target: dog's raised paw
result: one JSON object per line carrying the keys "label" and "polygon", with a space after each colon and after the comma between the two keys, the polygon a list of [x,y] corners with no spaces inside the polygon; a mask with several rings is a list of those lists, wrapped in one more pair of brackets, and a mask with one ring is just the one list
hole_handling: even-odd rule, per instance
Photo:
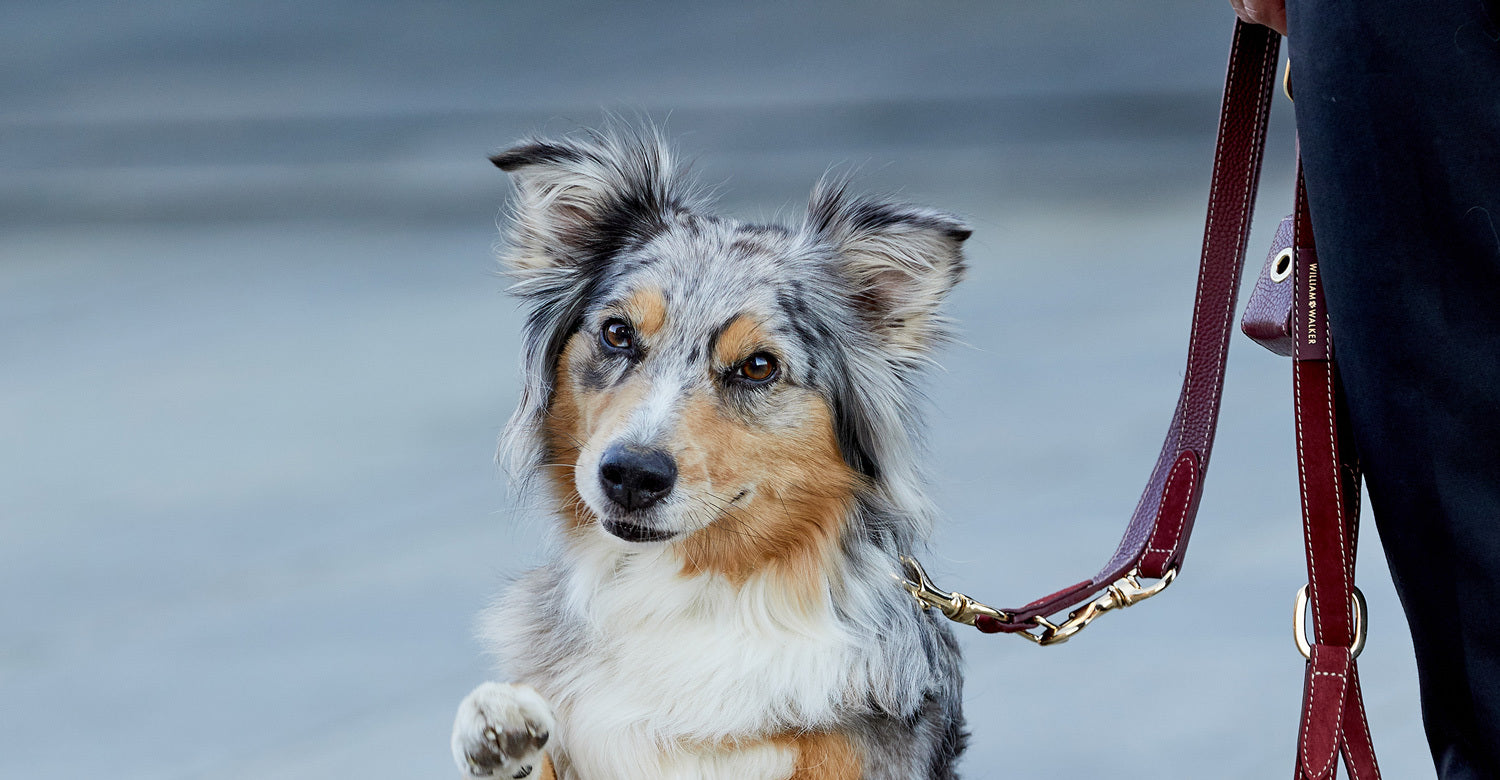
{"label": "dog's raised paw", "polygon": [[524,778],[532,776],[543,760],[542,752],[554,728],[554,721],[548,705],[537,692],[528,686],[487,682],[475,688],[459,705],[452,736],[452,751],[459,768],[470,778]]}

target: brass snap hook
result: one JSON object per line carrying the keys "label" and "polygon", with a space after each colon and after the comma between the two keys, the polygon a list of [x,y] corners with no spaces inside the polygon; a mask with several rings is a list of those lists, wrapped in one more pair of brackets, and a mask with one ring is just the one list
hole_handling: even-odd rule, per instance
{"label": "brass snap hook", "polygon": [[968,625],[974,625],[977,617],[984,616],[1003,623],[1011,622],[1011,616],[957,591],[950,592],[939,589],[918,562],[913,557],[902,555],[899,560],[905,570],[904,576],[896,575],[900,583],[921,606],[936,608],[952,621]]}

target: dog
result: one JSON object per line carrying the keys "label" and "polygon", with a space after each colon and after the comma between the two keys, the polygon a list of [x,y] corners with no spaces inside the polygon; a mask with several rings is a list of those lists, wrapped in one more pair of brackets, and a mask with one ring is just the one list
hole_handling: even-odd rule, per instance
{"label": "dog", "polygon": [[924,494],[918,443],[918,378],[949,331],[939,305],[965,271],[962,247],[971,230],[949,213],[850,193],[847,179],[826,177],[814,190],[804,221],[794,227],[746,224],[715,216],[657,131],[648,127],[525,142],[491,158],[516,184],[503,256],[527,311],[522,352],[524,387],[500,449],[520,482],[542,481],[555,503],[556,536],[544,564],[518,578],[483,619],[484,633],[514,682],[485,682],[462,700],[451,744],[460,771],[474,778],[810,780],[952,778],[965,743],[959,650],[944,618],[918,605],[898,583],[899,559],[925,542],[935,514]]}

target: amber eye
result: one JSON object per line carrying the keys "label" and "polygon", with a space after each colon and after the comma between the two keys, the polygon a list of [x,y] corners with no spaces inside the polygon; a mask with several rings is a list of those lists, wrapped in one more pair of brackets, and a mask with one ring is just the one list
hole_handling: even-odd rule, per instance
{"label": "amber eye", "polygon": [[617,350],[631,350],[634,346],[634,330],[630,325],[619,319],[609,319],[603,325],[600,337],[605,346]]}
{"label": "amber eye", "polygon": [[775,377],[778,371],[778,363],[774,357],[765,353],[756,353],[745,360],[739,365],[738,372],[740,376],[753,382],[765,382]]}

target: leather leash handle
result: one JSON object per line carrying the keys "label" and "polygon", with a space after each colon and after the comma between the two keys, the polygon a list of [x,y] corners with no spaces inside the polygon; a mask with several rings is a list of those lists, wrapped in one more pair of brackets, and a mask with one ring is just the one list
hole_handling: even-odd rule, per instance
{"label": "leather leash handle", "polygon": [[1161,451],[1148,483],[1113,556],[1094,576],[1015,609],[999,610],[1000,618],[981,613],[972,622],[985,632],[1022,632],[1042,625],[1045,617],[1088,600],[1133,572],[1148,578],[1168,578],[1181,566],[1202,493],[1203,477],[1209,461],[1222,395],[1224,372],[1260,171],[1277,67],[1280,36],[1268,28],[1237,21],[1226,75],[1185,376],[1179,400]]}
{"label": "leather leash handle", "polygon": [[[1364,708],[1355,659],[1363,645],[1365,622],[1363,598],[1353,585],[1360,504],[1360,469],[1334,359],[1304,181],[1299,159],[1293,236],[1294,256],[1292,314],[1294,345],[1293,377],[1298,469],[1315,640],[1303,649],[1308,658],[1298,742],[1298,759],[1295,777],[1299,780],[1334,780],[1338,755],[1342,752],[1349,775],[1357,780],[1377,780],[1380,776]],[[1300,631],[1304,598],[1299,596],[1297,622]],[[1306,639],[1298,636],[1300,649]]]}

